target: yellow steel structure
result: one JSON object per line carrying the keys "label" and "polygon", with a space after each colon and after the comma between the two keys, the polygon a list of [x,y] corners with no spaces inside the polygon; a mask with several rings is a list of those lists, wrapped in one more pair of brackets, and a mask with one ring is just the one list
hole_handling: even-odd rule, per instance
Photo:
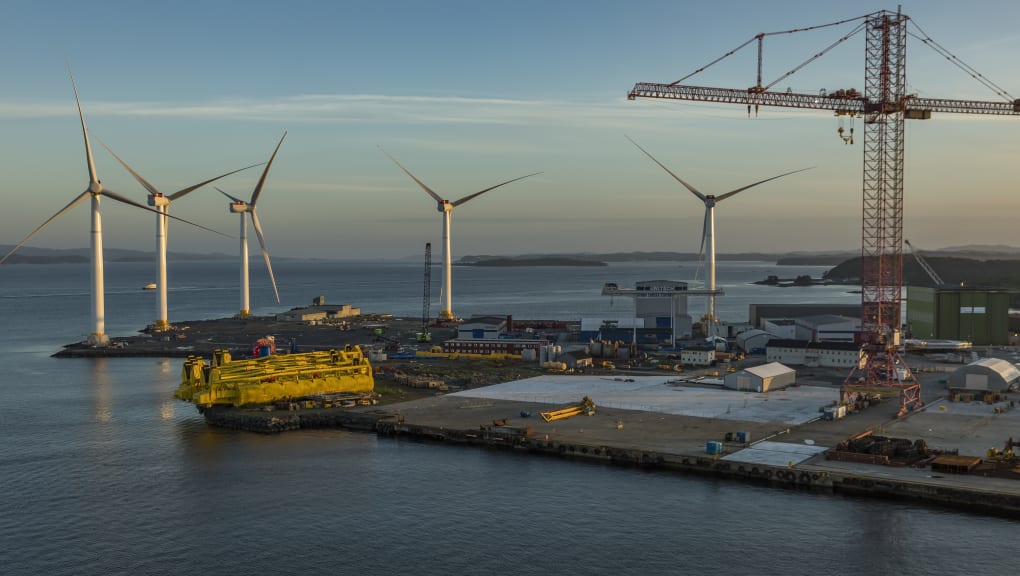
{"label": "yellow steel structure", "polygon": [[553,411],[541,412],[540,414],[544,421],[548,422],[572,417],[584,413],[590,416],[595,415],[595,403],[586,395],[580,404],[573,406]]}
{"label": "yellow steel structure", "polygon": [[351,393],[371,393],[374,389],[373,370],[358,346],[348,346],[343,349],[293,354],[275,355],[249,360],[233,360],[227,350],[215,350],[211,366],[201,357],[190,356],[183,365],[181,383],[174,394],[177,399],[193,403],[201,409],[215,405],[239,406],[257,404],[267,404],[280,400],[299,398],[318,394]]}

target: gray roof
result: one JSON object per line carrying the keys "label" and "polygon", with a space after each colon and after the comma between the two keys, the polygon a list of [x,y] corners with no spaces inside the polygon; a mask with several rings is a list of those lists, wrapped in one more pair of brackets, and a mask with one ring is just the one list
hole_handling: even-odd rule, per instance
{"label": "gray roof", "polygon": [[778,376],[784,374],[794,373],[796,371],[778,362],[773,362],[765,364],[746,368],[742,371],[750,373],[761,378],[768,378]]}
{"label": "gray roof", "polygon": [[971,363],[966,366],[968,368],[984,368],[999,374],[1007,384],[1020,380],[1020,370],[1013,364],[1008,361],[997,358],[983,358]]}

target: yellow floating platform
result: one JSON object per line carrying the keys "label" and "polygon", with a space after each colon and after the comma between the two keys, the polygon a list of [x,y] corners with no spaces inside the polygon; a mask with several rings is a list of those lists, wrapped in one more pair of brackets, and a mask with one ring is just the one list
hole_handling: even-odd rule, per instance
{"label": "yellow floating platform", "polygon": [[236,406],[265,404],[320,394],[353,393],[370,393],[374,391],[373,371],[368,361],[358,346],[348,346],[343,349],[293,354],[274,355],[248,360],[233,360],[227,350],[215,350],[212,363],[208,365],[202,357],[189,357],[183,365],[181,383],[174,394],[175,398],[192,403],[201,408],[217,405]]}

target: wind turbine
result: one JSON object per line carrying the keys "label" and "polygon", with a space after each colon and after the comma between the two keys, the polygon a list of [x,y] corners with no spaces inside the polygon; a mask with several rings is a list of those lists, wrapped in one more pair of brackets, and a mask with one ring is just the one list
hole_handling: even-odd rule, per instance
{"label": "wind turbine", "polygon": [[437,210],[443,214],[443,262],[444,270],[442,287],[445,301],[444,306],[440,313],[440,318],[446,320],[455,320],[456,318],[452,310],[452,261],[450,235],[451,217],[453,209],[489,191],[502,186],[540,173],[534,173],[503,182],[453,201],[444,199],[416,177],[388,153],[380,148],[386,155],[437,202]]}
{"label": "wind turbine", "polygon": [[[103,187],[96,173],[89,137],[75,82],[69,66],[68,70],[74,92],[83,134],[89,182],[87,189],[33,231],[12,249],[0,260],[0,264],[6,261],[11,255],[52,222],[81,203],[87,198],[91,197],[91,228],[90,237],[91,259],[91,301],[92,331],[87,340],[88,344],[95,346],[104,346],[109,344],[109,338],[105,332],[105,312],[102,234],[100,203],[103,196],[145,210],[159,214],[159,212],[127,198]],[[218,234],[218,232],[183,219],[171,216],[173,218]]]}
{"label": "wind turbine", "polygon": [[[628,140],[704,203],[705,209],[701,247],[698,252],[703,250],[707,252],[708,258],[708,290],[714,292],[716,288],[716,263],[714,213],[715,206],[720,202],[752,187],[789,175],[811,169],[811,167],[791,171],[750,184],[717,196],[704,194],[682,179],[659,161],[627,135]],[[715,325],[717,321],[715,293],[709,295],[707,338],[715,337]]]}
{"label": "wind turbine", "polygon": [[286,135],[285,131],[266,165],[264,170],[253,191],[250,202],[246,202],[231,195],[218,188],[215,188],[231,200],[229,211],[240,215],[240,288],[241,306],[238,317],[246,317],[250,315],[249,296],[249,275],[246,214],[251,214],[252,222],[260,244],[263,257],[274,291],[277,304],[280,300],[267,249],[262,228],[256,212],[256,204],[265,182],[268,172]]}
{"label": "wind turbine", "polygon": [[169,329],[167,299],[167,230],[169,205],[174,201],[205,185],[235,173],[251,168],[260,164],[253,165],[226,173],[180,190],[167,196],[163,194],[133,169],[108,146],[103,141],[99,142],[149,193],[148,198],[148,205],[153,206],[158,213],[156,217],[156,233],[157,279],[158,292],[157,305],[157,318],[154,324],[156,331],[165,331]]}

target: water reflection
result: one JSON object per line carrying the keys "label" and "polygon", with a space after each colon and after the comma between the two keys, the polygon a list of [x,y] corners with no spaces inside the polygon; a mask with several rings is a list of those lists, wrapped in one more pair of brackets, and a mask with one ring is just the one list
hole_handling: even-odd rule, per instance
{"label": "water reflection", "polygon": [[113,417],[111,391],[110,363],[108,358],[95,358],[89,364],[93,393],[93,420],[99,422],[111,422]]}

